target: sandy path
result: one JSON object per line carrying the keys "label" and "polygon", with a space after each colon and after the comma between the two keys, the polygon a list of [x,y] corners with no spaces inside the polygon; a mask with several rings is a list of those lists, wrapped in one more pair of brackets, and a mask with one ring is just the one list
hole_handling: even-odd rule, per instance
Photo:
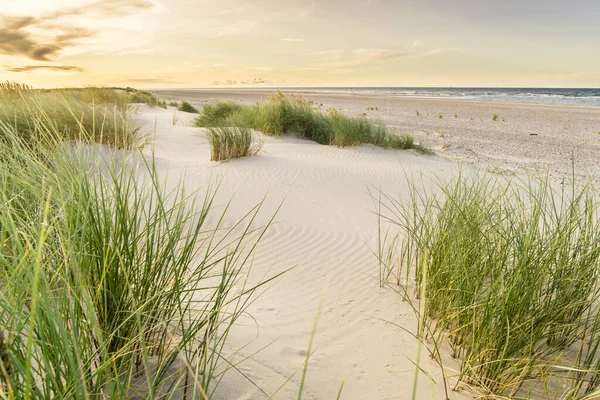
{"label": "sandy path", "polygon": [[[411,134],[419,141],[431,146],[441,157],[452,160],[464,160],[487,166],[493,171],[505,170],[550,173],[555,180],[560,181],[564,175],[571,175],[573,153],[577,175],[581,179],[592,178],[596,184],[600,184],[600,164],[597,160],[600,153],[600,107],[584,106],[486,102],[398,97],[379,95],[356,94],[306,93],[305,97],[323,105],[323,109],[335,108],[351,115],[366,114],[370,117],[380,119],[399,132]],[[246,90],[204,89],[200,90],[163,90],[154,92],[164,98],[176,100],[185,99],[198,106],[217,100],[230,100],[249,103],[268,99],[268,90]],[[492,120],[494,115],[498,116],[497,121]],[[370,107],[378,110],[366,110]]]}
{"label": "sandy path", "polygon": [[[416,358],[417,341],[411,336],[381,319],[413,329],[416,323],[410,308],[388,289],[379,289],[377,260],[371,252],[376,249],[377,227],[373,204],[367,187],[382,187],[387,193],[406,195],[405,173],[415,172],[430,176],[452,173],[456,165],[438,158],[405,152],[366,147],[339,149],[289,137],[281,139],[266,138],[263,153],[257,157],[225,163],[209,162],[209,147],[200,129],[183,126],[192,116],[179,112],[142,106],[136,118],[149,130],[156,128],[154,150],[159,171],[173,179],[186,172],[186,184],[189,189],[204,187],[217,177],[224,177],[217,201],[221,205],[234,196],[231,219],[238,218],[269,193],[259,223],[266,223],[281,201],[285,199],[282,209],[261,245],[254,263],[253,275],[260,276],[298,265],[274,284],[248,310],[257,322],[248,319],[232,333],[228,349],[229,353],[250,343],[238,353],[240,359],[268,346],[240,366],[241,370],[268,394],[274,393],[303,362],[315,316],[322,301],[322,310],[315,338],[316,351],[311,359],[304,395],[305,399],[333,399],[345,375],[344,399],[410,399],[415,366],[409,361]],[[260,399],[266,397],[239,373],[231,372],[224,380],[215,399]],[[423,368],[431,372],[438,384],[431,383],[424,375],[420,376],[418,398],[444,398],[437,366],[424,355]],[[296,398],[300,377],[298,373],[274,398],[282,399]],[[451,392],[451,399],[468,397]],[[173,113],[181,121],[173,127]]]}

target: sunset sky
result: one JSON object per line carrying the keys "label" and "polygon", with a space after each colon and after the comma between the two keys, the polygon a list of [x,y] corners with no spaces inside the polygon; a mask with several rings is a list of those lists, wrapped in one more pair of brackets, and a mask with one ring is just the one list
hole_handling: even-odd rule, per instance
{"label": "sunset sky", "polygon": [[600,0],[565,1],[561,0],[424,0],[221,0],[0,0],[0,79],[30,83],[36,87],[96,85],[133,86],[141,88],[178,87],[342,86],[437,86],[600,87]]}

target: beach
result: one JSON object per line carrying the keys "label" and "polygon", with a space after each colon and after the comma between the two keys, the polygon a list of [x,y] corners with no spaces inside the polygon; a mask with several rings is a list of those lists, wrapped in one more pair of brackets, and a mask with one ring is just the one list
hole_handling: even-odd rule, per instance
{"label": "beach", "polygon": [[[412,329],[417,325],[413,310],[394,291],[380,287],[379,266],[376,255],[378,230],[374,199],[369,193],[381,189],[394,196],[407,194],[406,174],[447,177],[458,169],[455,163],[417,153],[365,146],[348,148],[326,146],[287,135],[282,138],[263,137],[264,145],[261,155],[220,163],[210,161],[210,148],[202,129],[189,126],[195,115],[167,109],[140,106],[136,120],[144,131],[156,132],[147,153],[153,152],[157,171],[170,181],[184,174],[185,189],[205,191],[211,184],[220,183],[214,208],[219,210],[230,201],[228,221],[238,221],[250,209],[265,199],[261,212],[254,226],[264,226],[275,214],[275,219],[262,240],[252,262],[251,280],[260,280],[292,268],[267,287],[258,297],[230,335],[225,353],[240,371],[229,370],[213,397],[219,399],[258,399],[263,398],[290,399],[298,396],[302,367],[316,320],[312,353],[309,361],[303,399],[334,399],[344,380],[343,399],[388,399],[409,398],[412,390],[418,341],[402,328]],[[441,398],[443,392],[440,370],[423,349],[422,367],[437,383],[421,374],[418,383],[419,394],[428,397]],[[469,398],[453,392],[452,399]]]}
{"label": "beach", "polygon": [[600,399],[600,52],[600,1],[310,1],[86,0],[32,1],[3,0],[0,15],[0,400],[92,399],[339,400]]}
{"label": "beach", "polygon": [[[600,177],[600,164],[596,161],[600,148],[600,107],[595,106],[472,101],[451,99],[396,97],[373,94],[346,94],[321,92],[301,93],[304,97],[322,105],[322,110],[337,109],[349,115],[359,116],[365,114],[370,118],[379,119],[397,132],[410,134],[418,141],[432,148],[440,158],[474,164],[479,168],[495,172],[526,172],[541,175],[549,174],[551,179],[559,182],[575,174],[579,181],[591,180],[598,184]],[[249,104],[267,100],[273,90],[198,89],[194,90],[160,90],[153,93],[168,99],[186,100],[199,107],[215,101],[231,101]],[[285,92],[294,93],[293,89]]]}
{"label": "beach", "polygon": [[[61,395],[83,381],[90,393],[129,398],[202,396],[213,399],[466,399],[500,395],[509,398],[593,398],[600,393],[600,306],[597,301],[600,294],[600,203],[594,186],[584,184],[598,179],[597,163],[599,107],[402,98],[369,94],[303,93],[312,103],[290,96],[276,96],[270,104],[253,105],[270,97],[272,91],[174,90],[155,93],[99,88],[42,91],[6,84],[3,107],[11,125],[3,124],[5,153],[0,166],[6,178],[3,235],[0,256],[29,280],[15,280],[12,273],[1,276],[15,296],[3,297],[9,317],[0,338],[8,338],[12,356],[28,359],[12,333],[30,325],[29,338],[41,360],[17,371],[17,378],[32,371],[36,382]],[[41,307],[33,325],[22,311],[22,298],[39,298]],[[82,351],[99,372],[92,375],[78,365]],[[87,302],[79,314],[70,314],[74,294]],[[41,240],[42,255],[15,240],[23,235],[31,244]],[[50,343],[62,343],[69,360],[57,359]],[[112,346],[97,346],[103,335],[120,339]],[[72,365],[70,376],[45,365]],[[40,142],[28,131],[46,126]],[[65,290],[65,296],[36,296],[47,293]],[[29,103],[46,106],[36,115]],[[112,388],[125,372],[126,384]],[[53,334],[55,325],[63,328],[59,337]],[[57,120],[46,120],[50,109]],[[98,288],[88,297],[90,284]],[[40,227],[26,232],[21,226]],[[50,211],[39,213],[41,203]]]}
{"label": "beach", "polygon": [[[222,179],[218,197],[221,205],[232,199],[231,216],[234,221],[265,197],[263,225],[281,204],[274,223],[265,236],[253,263],[252,277],[264,277],[293,267],[264,292],[248,310],[250,317],[232,332],[226,352],[240,363],[238,371],[230,371],[214,397],[247,399],[275,397],[284,399],[294,397],[300,388],[299,369],[307,354],[309,340],[314,328],[314,341],[304,391],[305,399],[333,399],[344,381],[344,399],[410,399],[419,343],[410,333],[418,326],[414,311],[392,288],[379,286],[378,241],[375,194],[379,190],[398,199],[409,199],[409,181],[449,180],[463,169],[526,179],[527,174],[549,174],[552,182],[561,183],[572,175],[571,154],[575,155],[576,180],[598,179],[599,166],[595,159],[600,146],[600,107],[494,103],[330,94],[303,94],[326,110],[333,108],[350,115],[367,115],[381,120],[398,132],[407,133],[434,150],[435,155],[362,146],[343,148],[321,145],[289,135],[278,138],[263,136],[264,148],[259,156],[222,163],[209,162],[209,146],[202,129],[191,127],[194,114],[145,107],[141,115],[146,129],[156,131],[153,148],[158,169],[169,176],[185,173],[188,188],[202,188],[216,179]],[[180,90],[155,92],[163,99],[188,101],[197,107],[217,101],[231,101],[249,104],[268,99],[269,91]],[[439,366],[423,351],[417,388],[418,398],[444,398],[445,392]],[[447,360],[446,371],[450,376],[458,370],[457,360]],[[467,392],[449,392],[452,399],[471,398]]]}

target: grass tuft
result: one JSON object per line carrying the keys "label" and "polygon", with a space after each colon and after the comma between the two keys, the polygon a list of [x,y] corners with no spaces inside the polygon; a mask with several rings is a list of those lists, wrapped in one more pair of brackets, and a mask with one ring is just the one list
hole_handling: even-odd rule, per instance
{"label": "grass tuft", "polygon": [[199,114],[199,112],[197,108],[196,108],[188,102],[186,101],[182,101],[178,108],[178,110],[183,112]]}
{"label": "grass tuft", "polygon": [[554,191],[547,179],[523,184],[481,176],[466,177],[461,174],[452,181],[442,184],[432,192],[412,183],[409,202],[404,203],[384,195],[379,204],[380,220],[398,230],[398,236],[386,235],[380,254],[382,281],[399,285],[406,300],[421,303],[412,307],[426,325],[425,330],[436,346],[432,353],[441,365],[440,347],[443,343],[460,362],[456,388],[474,388],[486,395],[508,398],[586,398],[600,389],[600,253],[600,204],[593,187],[574,187]]}
{"label": "grass tuft", "polygon": [[497,121],[499,117],[497,114],[493,114],[492,120],[495,121]]}
{"label": "grass tuft", "polygon": [[[229,121],[226,120],[236,113],[242,110],[242,106],[231,102],[219,102],[213,105],[209,104],[204,105],[203,114],[196,118],[196,126],[207,127],[230,126],[236,126],[234,125],[229,125]],[[241,127],[245,125],[237,125]]]}
{"label": "grass tuft", "polygon": [[4,82],[0,82],[0,91],[13,91],[17,92],[29,90],[33,90],[33,88],[29,85],[16,82],[6,81]]}
{"label": "grass tuft", "polygon": [[211,147],[211,161],[222,161],[237,158],[256,156],[260,151],[262,147],[262,142],[258,141],[252,132],[250,128],[228,127],[212,127],[207,129],[207,138]]}

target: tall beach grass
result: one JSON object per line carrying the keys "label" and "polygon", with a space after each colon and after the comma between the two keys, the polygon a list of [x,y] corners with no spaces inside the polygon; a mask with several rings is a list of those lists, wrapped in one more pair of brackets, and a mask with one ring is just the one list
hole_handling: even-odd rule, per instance
{"label": "tall beach grass", "polygon": [[132,149],[141,145],[143,138],[127,117],[128,105],[133,103],[160,104],[160,101],[149,93],[136,91],[129,92],[107,88],[95,88],[34,90],[26,86],[8,82],[0,85],[0,121],[16,130],[19,134],[36,140],[33,136],[44,133],[48,135],[59,135],[61,139],[106,144],[116,147]]}
{"label": "tall beach grass", "polygon": [[182,101],[180,105],[178,106],[178,110],[184,112],[193,113],[198,114],[199,113],[198,109],[193,106],[193,105],[186,101]]}
{"label": "tall beach grass", "polygon": [[[29,125],[18,120],[0,120],[0,332],[0,399],[179,398],[210,398],[229,366],[221,354],[231,326],[242,314],[263,282],[249,287],[245,278],[252,255],[266,228],[255,226],[260,204],[250,210],[242,220],[225,224],[227,212],[212,212],[215,190],[208,190],[206,195],[185,193],[182,184],[168,191],[164,188],[152,161],[137,153],[118,150],[119,141],[109,143],[114,147],[103,150],[87,143],[104,142],[103,125],[88,127],[80,123],[77,135],[66,134],[61,120],[46,114],[37,93],[18,91],[21,101],[32,107],[16,110],[33,112],[22,117]],[[82,106],[81,115],[68,108],[75,121],[94,120],[95,110]],[[87,129],[98,129],[95,135]]]}
{"label": "tall beach grass", "polygon": [[422,324],[419,329],[435,348],[431,353],[442,366],[442,352],[457,358],[456,389],[468,388],[489,396],[501,398],[571,399],[598,398],[600,394],[600,224],[598,195],[590,186],[554,189],[546,179],[524,183],[508,182],[481,175],[467,176],[462,174],[449,182],[441,184],[433,190],[413,183],[409,200],[403,201],[382,194],[378,205],[381,231],[379,252],[382,282],[395,285],[404,298],[411,303]]}
{"label": "tall beach grass", "polygon": [[260,151],[262,147],[262,141],[258,140],[249,128],[227,127],[212,127],[207,129],[207,136],[211,149],[211,161],[222,161],[237,158],[249,157],[257,155]]}

